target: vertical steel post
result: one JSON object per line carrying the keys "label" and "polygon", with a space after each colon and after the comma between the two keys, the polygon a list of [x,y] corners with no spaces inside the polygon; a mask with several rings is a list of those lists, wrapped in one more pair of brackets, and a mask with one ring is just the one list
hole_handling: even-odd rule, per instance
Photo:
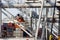
{"label": "vertical steel post", "polygon": [[1,36],[1,29],[2,21],[2,17],[1,6],[1,0],[0,1],[0,38]]}
{"label": "vertical steel post", "polygon": [[[37,27],[37,18],[35,18],[35,31]],[[38,15],[38,10],[36,8],[35,10],[37,13]]]}
{"label": "vertical steel post", "polygon": [[47,32],[47,22],[48,12],[49,10],[50,9],[46,8],[46,39],[47,40],[48,37],[47,36],[48,35]]}
{"label": "vertical steel post", "polygon": [[32,13],[30,8],[30,22],[31,30],[32,32]]}
{"label": "vertical steel post", "polygon": [[[39,14],[39,18],[36,31],[35,38],[35,40],[37,40],[37,39],[38,35],[37,37],[38,33],[38,29],[40,25],[41,21],[41,19],[43,8],[44,4],[44,0],[40,1],[42,2],[41,6],[41,10]],[[43,35],[42,33],[41,40],[42,40]]]}

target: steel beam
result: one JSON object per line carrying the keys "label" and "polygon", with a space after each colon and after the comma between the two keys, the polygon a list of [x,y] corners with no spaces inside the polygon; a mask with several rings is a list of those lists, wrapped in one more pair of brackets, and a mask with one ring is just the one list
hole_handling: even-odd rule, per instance
{"label": "steel beam", "polygon": [[[2,4],[0,2],[1,6],[0,4],[1,8],[41,8],[41,4],[40,3],[36,4],[30,4],[32,5],[24,4],[14,4],[12,5]],[[55,6],[53,5],[52,5],[48,3],[44,5],[44,8],[51,8]],[[57,3],[56,6],[60,6],[60,4]]]}
{"label": "steel beam", "polygon": [[[1,24],[2,24],[2,22],[1,19],[3,18],[1,16],[2,14],[0,9],[0,37],[1,37]],[[1,8],[0,8],[1,9]]]}

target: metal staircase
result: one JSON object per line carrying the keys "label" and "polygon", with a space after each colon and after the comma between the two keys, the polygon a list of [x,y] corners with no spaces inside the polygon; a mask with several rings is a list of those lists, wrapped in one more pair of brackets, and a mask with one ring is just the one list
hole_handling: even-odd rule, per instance
{"label": "metal staircase", "polygon": [[[20,25],[16,23],[19,22],[13,19],[11,20],[16,24],[25,32],[31,37],[32,37],[32,35],[26,31],[23,27],[24,27],[21,23]],[[9,19],[11,19],[6,13],[2,11]]]}
{"label": "metal staircase", "polygon": [[[28,24],[23,23],[27,26],[26,29],[31,33],[32,33],[33,36],[34,34],[33,35],[34,31],[33,30],[32,32],[29,26],[29,22]],[[5,9],[3,9],[7,12],[15,19],[15,18],[10,12]],[[24,25],[22,24],[21,24],[22,26]]]}
{"label": "metal staircase", "polygon": [[[25,8],[21,8],[17,9],[20,11],[25,15],[27,15],[27,17],[31,18],[30,17],[30,11],[26,10],[26,8],[24,9]],[[28,27],[27,30],[29,30],[33,35],[33,31],[32,33],[31,30],[30,31]],[[11,12],[9,12],[5,9],[3,10],[7,11],[9,13]],[[12,14],[11,15],[14,17]],[[11,4],[10,3],[10,5],[11,5]],[[29,20],[28,19],[28,21],[29,21]]]}

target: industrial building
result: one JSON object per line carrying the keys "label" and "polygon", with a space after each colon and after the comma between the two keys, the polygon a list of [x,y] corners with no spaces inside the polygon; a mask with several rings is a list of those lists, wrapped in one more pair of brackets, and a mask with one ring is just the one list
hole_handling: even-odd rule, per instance
{"label": "industrial building", "polygon": [[0,0],[0,40],[60,40],[60,0]]}

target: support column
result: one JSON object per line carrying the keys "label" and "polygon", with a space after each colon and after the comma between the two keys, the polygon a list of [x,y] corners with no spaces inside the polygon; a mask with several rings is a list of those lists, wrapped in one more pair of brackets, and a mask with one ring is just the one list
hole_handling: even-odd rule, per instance
{"label": "support column", "polygon": [[1,0],[0,1],[0,38],[1,36],[1,29],[2,21],[2,17],[1,6]]}
{"label": "support column", "polygon": [[32,13],[30,9],[30,22],[31,30],[32,32]]}
{"label": "support column", "polygon": [[47,35],[48,36],[47,30],[48,30],[47,26],[47,22],[48,14],[49,8],[46,8],[46,40],[48,39]]}

